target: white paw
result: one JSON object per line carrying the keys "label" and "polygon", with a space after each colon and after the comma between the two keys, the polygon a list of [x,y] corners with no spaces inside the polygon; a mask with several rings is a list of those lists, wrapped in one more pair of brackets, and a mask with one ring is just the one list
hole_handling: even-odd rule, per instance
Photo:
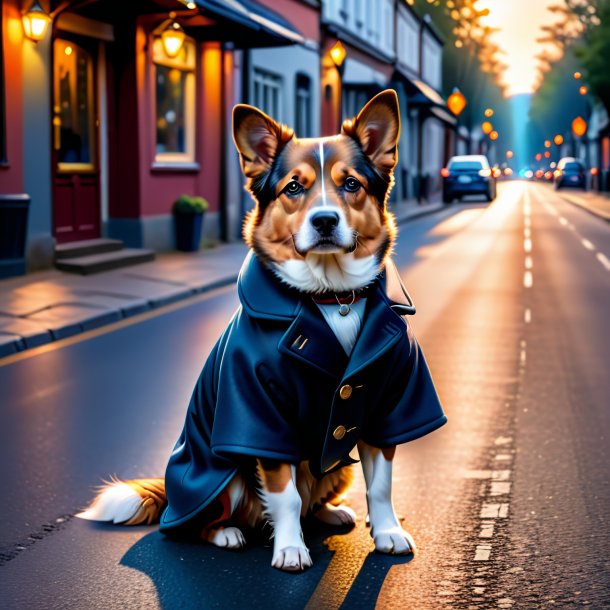
{"label": "white paw", "polygon": [[208,541],[216,546],[229,549],[238,549],[245,546],[246,542],[241,530],[235,527],[222,527],[210,533]]}
{"label": "white paw", "polygon": [[343,505],[335,506],[327,503],[314,513],[314,515],[317,519],[326,524],[342,526],[350,526],[355,524],[356,520],[356,514],[350,507]]}
{"label": "white paw", "polygon": [[373,537],[376,550],[383,553],[402,555],[416,552],[416,546],[411,535],[400,527],[396,526],[394,527],[379,531],[374,533]]}
{"label": "white paw", "polygon": [[297,571],[301,571],[312,566],[312,562],[309,551],[306,547],[295,547],[291,546],[275,551],[272,560],[272,566],[281,570],[294,572]]}

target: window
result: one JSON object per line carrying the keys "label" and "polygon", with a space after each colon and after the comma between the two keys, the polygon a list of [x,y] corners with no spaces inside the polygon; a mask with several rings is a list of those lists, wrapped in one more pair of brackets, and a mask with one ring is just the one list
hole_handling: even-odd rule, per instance
{"label": "window", "polygon": [[155,99],[156,103],[155,120],[155,163],[193,163],[195,159],[195,86],[196,48],[194,42],[186,40],[178,56],[174,58],[167,58],[160,38],[155,38],[153,45],[153,59],[155,66]]}
{"label": "window", "polygon": [[253,82],[253,93],[252,97],[254,105],[262,110],[271,117],[279,121],[283,121],[281,100],[282,78],[266,71],[255,68]]}
{"label": "window", "polygon": [[300,73],[296,75],[295,98],[295,131],[298,137],[312,137],[312,120],[311,79],[306,75]]}
{"label": "window", "polygon": [[96,145],[94,71],[94,60],[92,55],[85,49],[69,40],[58,39],[54,40],[54,79],[53,128],[54,148],[56,152],[59,171],[73,172],[78,171],[93,171],[96,166]]}
{"label": "window", "polygon": [[[6,149],[6,126],[5,103],[4,61],[3,44],[4,37],[2,25],[0,28],[0,165],[6,164],[7,160]],[[0,0],[0,16],[3,16],[3,2]]]}

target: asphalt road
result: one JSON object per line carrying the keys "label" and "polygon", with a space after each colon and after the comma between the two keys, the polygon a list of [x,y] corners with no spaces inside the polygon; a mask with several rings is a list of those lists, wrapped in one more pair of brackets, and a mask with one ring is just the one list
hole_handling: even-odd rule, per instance
{"label": "asphalt road", "polygon": [[88,523],[71,517],[90,499],[92,487],[112,473],[125,478],[160,475],[180,429],[191,390],[206,356],[238,303],[233,286],[64,342],[31,351],[17,359],[0,361],[0,490],[0,608],[332,608],[537,608],[610,607],[610,553],[608,451],[610,431],[610,225],[567,203],[543,187],[515,181],[502,186],[494,204],[466,203],[403,225],[395,258],[419,309],[413,325],[428,360],[450,422],[434,434],[399,448],[395,465],[395,506],[420,547],[414,560],[374,554],[366,526],[363,478],[359,476],[348,500],[360,516],[356,528],[345,535],[308,525],[306,536],[315,564],[301,575],[284,574],[270,568],[271,548],[257,541],[240,554],[166,539],[153,527],[122,528]]}

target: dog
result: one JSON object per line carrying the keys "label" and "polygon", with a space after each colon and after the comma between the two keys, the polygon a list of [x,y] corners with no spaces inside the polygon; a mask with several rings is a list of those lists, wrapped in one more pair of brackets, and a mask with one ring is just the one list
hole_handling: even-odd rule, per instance
{"label": "dog", "polygon": [[236,105],[233,114],[233,137],[255,206],[244,223],[244,236],[250,250],[237,281],[241,305],[208,357],[189,404],[184,428],[170,457],[164,479],[111,480],[79,517],[125,524],[159,523],[163,533],[193,537],[231,550],[245,546],[244,530],[270,523],[273,529],[272,566],[285,571],[301,571],[313,564],[301,530],[301,518],[309,514],[331,525],[354,526],[356,514],[341,502],[353,478],[353,450],[357,448],[365,478],[370,530],[377,552],[400,554],[415,553],[415,543],[394,514],[391,496],[392,464],[396,445],[418,438],[442,426],[446,420],[422,352],[405,317],[416,311],[390,257],[396,236],[396,223],[386,204],[393,185],[401,118],[395,91],[385,90],[370,100],[356,117],[344,122],[339,136],[301,139],[258,109],[248,105]]}

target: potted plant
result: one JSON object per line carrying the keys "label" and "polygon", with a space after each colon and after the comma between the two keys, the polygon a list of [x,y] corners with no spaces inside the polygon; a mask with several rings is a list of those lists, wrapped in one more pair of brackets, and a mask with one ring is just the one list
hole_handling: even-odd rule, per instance
{"label": "potted plant", "polygon": [[175,223],[176,248],[181,251],[192,252],[198,250],[201,239],[203,220],[204,214],[208,207],[208,203],[204,198],[197,196],[181,195],[175,202],[173,206],[173,212]]}

